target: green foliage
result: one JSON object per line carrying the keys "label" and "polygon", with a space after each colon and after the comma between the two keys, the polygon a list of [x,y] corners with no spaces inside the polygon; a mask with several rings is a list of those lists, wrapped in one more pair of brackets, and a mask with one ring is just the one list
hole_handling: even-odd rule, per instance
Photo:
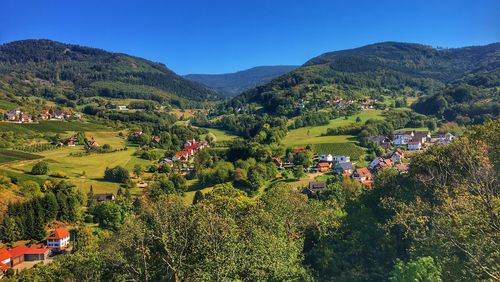
{"label": "green foliage", "polygon": [[126,183],[129,179],[130,178],[128,170],[120,166],[117,166],[113,168],[106,168],[104,174],[104,178],[105,180],[113,182]]}
{"label": "green foliage", "polygon": [[31,170],[31,174],[36,175],[46,175],[49,171],[49,166],[48,162],[44,161],[40,161],[33,166]]}
{"label": "green foliage", "polygon": [[42,158],[42,156],[27,153],[16,151],[1,149],[0,150],[0,164],[10,162],[24,160],[33,160]]}
{"label": "green foliage", "polygon": [[93,211],[94,220],[99,223],[99,227],[114,230],[118,230],[123,223],[125,218],[125,211],[120,205],[115,203],[111,201],[105,201],[96,205]]}
{"label": "green foliage", "polygon": [[391,271],[389,281],[394,282],[438,282],[442,281],[441,279],[440,268],[435,263],[432,257],[422,257],[415,260],[410,261],[406,263],[399,261],[396,264],[393,271]]}
{"label": "green foliage", "polygon": [[319,154],[323,154],[342,155],[350,156],[352,160],[359,160],[360,156],[366,152],[362,148],[351,142],[346,143],[331,143],[315,144],[314,147],[315,151]]}

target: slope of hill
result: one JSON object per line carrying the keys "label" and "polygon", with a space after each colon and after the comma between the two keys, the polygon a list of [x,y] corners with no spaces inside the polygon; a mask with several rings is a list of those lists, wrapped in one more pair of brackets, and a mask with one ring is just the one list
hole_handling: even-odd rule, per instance
{"label": "slope of hill", "polygon": [[283,65],[278,66],[261,66],[233,73],[217,74],[191,74],[184,76],[187,79],[198,82],[210,88],[215,90],[222,95],[227,96],[235,96],[249,89],[269,82],[273,79],[293,70],[299,66]]}
{"label": "slope of hill", "polygon": [[[436,49],[428,46],[416,44],[391,42],[385,42],[352,49],[327,53],[312,59],[299,68],[276,79],[265,85],[247,91],[231,101],[229,105],[234,108],[241,107],[252,102],[262,105],[265,112],[281,115],[294,115],[298,103],[306,101],[310,98],[326,100],[333,97],[343,96],[347,97],[376,96],[385,94],[392,95],[419,96],[423,94],[432,94],[445,87],[445,84],[461,78],[466,74],[497,69],[500,67],[500,42],[484,46],[479,46],[449,49]],[[310,104],[312,110],[317,105]]]}
{"label": "slope of hill", "polygon": [[[25,95],[42,96],[51,100],[62,99],[77,101],[82,97],[101,96],[120,98],[135,98],[150,99],[170,103],[189,103],[189,101],[199,101],[212,100],[217,97],[214,92],[197,83],[185,79],[177,75],[162,64],[153,62],[140,58],[118,53],[113,53],[98,49],[68,44],[47,40],[23,40],[0,45],[0,80],[10,85],[2,87],[4,91],[17,95],[21,94]],[[140,87],[148,86],[150,90],[144,93]]]}

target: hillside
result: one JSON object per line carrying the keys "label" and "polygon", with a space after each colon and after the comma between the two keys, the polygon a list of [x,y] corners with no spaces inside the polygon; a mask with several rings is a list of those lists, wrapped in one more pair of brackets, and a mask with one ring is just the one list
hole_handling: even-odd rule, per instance
{"label": "hillside", "polygon": [[261,66],[233,73],[217,74],[190,74],[183,77],[193,81],[198,82],[212,89],[225,96],[235,96],[249,89],[269,82],[273,79],[278,77],[297,68],[299,66],[282,65],[278,66]]}
{"label": "hillside", "polygon": [[[437,49],[424,45],[405,43],[385,42],[352,49],[327,53],[310,60],[301,67],[278,78],[265,85],[247,91],[229,103],[232,108],[243,107],[249,103],[256,103],[262,105],[264,111],[272,114],[293,116],[297,114],[297,107],[299,103],[306,102],[313,98],[325,101],[334,97],[345,97],[354,98],[366,96],[376,97],[382,95],[403,96],[420,96],[424,94],[432,94],[444,88],[446,84],[459,79],[467,74],[494,70],[500,68],[500,43],[489,44],[491,45],[448,49]],[[310,103],[304,107],[311,110],[318,108],[316,104]]]}
{"label": "hillside", "polygon": [[0,91],[16,95],[41,97],[55,101],[59,104],[69,101],[76,102],[83,98],[97,96],[112,98],[130,98],[152,100],[162,103],[168,103],[180,105],[216,99],[216,94],[203,86],[178,76],[164,65],[124,54],[107,52],[103,50],[47,40],[23,40],[0,45]]}

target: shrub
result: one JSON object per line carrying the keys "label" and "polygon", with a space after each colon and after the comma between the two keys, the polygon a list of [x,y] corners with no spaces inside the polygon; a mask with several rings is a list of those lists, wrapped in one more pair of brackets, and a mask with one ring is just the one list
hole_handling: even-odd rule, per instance
{"label": "shrub", "polygon": [[47,162],[45,161],[41,161],[37,163],[32,167],[31,174],[36,175],[45,175],[47,174],[49,170],[49,166]]}

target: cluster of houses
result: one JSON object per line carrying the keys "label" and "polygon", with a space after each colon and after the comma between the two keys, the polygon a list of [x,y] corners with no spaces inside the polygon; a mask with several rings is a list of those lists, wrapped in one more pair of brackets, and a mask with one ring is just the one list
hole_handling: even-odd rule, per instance
{"label": "cluster of houses", "polygon": [[179,162],[186,163],[192,161],[196,153],[201,150],[209,146],[208,142],[203,140],[199,141],[193,139],[187,141],[184,146],[183,150],[179,151],[171,158],[163,158],[159,160],[158,165],[160,168],[164,166],[173,167],[175,162]]}
{"label": "cluster of houses", "polygon": [[428,131],[395,131],[392,139],[386,136],[379,135],[369,137],[369,141],[373,143],[381,146],[387,150],[392,146],[401,147],[406,147],[408,151],[413,151],[422,150],[424,147],[439,144],[446,144],[454,141],[456,137],[450,133],[446,133],[432,134]]}
{"label": "cluster of houses", "polygon": [[60,120],[72,118],[81,118],[81,114],[73,112],[69,110],[61,110],[50,108],[43,108],[37,116],[33,116],[28,114],[24,112],[19,109],[13,109],[5,113],[4,116],[5,120],[15,123],[32,123],[35,118],[41,120]]}
{"label": "cluster of houses", "polygon": [[0,278],[9,268],[13,268],[26,262],[31,262],[44,261],[50,257],[54,253],[58,253],[68,248],[70,243],[70,233],[64,228],[57,228],[51,232],[49,236],[44,240],[42,244],[38,244],[29,246],[18,246],[11,248],[4,248],[0,249]]}
{"label": "cluster of houses", "polygon": [[[76,135],[74,135],[65,140],[63,144],[66,146],[70,146],[71,147],[75,146],[80,145],[80,143]],[[92,148],[96,148],[100,146],[94,138],[92,136],[90,140],[88,140],[88,146]]]}

